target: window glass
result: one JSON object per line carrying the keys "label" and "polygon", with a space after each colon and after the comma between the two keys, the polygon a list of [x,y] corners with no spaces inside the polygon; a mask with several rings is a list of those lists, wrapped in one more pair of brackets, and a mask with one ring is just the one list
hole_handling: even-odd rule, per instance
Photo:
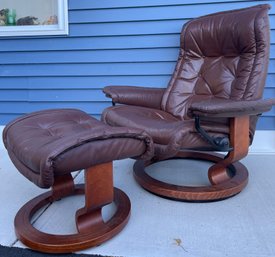
{"label": "window glass", "polygon": [[[0,36],[28,35],[59,34],[67,34],[68,30],[67,29],[68,25],[67,16],[67,0],[0,0]],[[49,31],[45,33],[42,31]]]}

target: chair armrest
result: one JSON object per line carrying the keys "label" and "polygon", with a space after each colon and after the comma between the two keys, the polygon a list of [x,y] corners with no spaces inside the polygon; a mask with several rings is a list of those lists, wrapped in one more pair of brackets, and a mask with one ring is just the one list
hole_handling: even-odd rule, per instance
{"label": "chair armrest", "polygon": [[103,89],[103,91],[107,97],[112,98],[113,103],[118,103],[123,104],[140,106],[158,109],[160,109],[162,97],[165,90],[164,88],[150,88],[146,87],[126,86],[108,86]]}
{"label": "chair armrest", "polygon": [[192,103],[189,110],[191,115],[193,116],[218,117],[223,117],[228,118],[249,115],[247,116],[258,115],[262,113],[269,111],[275,103],[275,99],[264,99],[248,101],[249,100],[235,100],[216,98],[212,98],[204,101]]}

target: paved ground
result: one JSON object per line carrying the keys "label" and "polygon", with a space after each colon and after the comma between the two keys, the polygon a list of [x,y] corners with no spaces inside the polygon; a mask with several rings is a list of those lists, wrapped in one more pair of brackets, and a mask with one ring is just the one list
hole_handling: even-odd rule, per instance
{"label": "paved ground", "polygon": [[[115,185],[125,191],[131,199],[132,205],[132,213],[129,223],[121,233],[108,242],[96,248],[88,249],[83,252],[112,256],[135,257],[173,257],[177,256],[190,257],[275,257],[275,251],[275,155],[257,155],[253,154],[248,156],[243,162],[248,168],[250,172],[250,182],[243,192],[233,198],[218,202],[210,203],[184,203],[163,199],[148,193],[139,187],[133,179],[131,168],[134,161],[129,159],[114,162],[114,180]],[[14,246],[24,247],[16,238],[13,228],[13,219],[17,211],[25,202],[44,191],[27,181],[16,169],[10,161],[1,143],[0,144],[0,172],[1,176],[0,197],[0,244],[8,246]],[[45,211],[42,210],[35,223],[37,227],[47,232],[64,233],[71,233],[75,231],[73,214],[75,210],[83,205],[83,198],[75,197],[55,203]],[[188,182],[195,184],[205,183],[207,163],[188,161],[168,161],[159,165],[160,169],[153,167],[150,172],[158,171],[157,176],[166,177],[167,172],[174,173],[173,177],[179,183],[183,180],[187,180],[181,169],[185,168],[184,174],[188,175]],[[76,181],[83,181],[83,174],[79,173],[76,177]],[[105,209],[105,215],[108,215],[112,208],[110,207]]]}

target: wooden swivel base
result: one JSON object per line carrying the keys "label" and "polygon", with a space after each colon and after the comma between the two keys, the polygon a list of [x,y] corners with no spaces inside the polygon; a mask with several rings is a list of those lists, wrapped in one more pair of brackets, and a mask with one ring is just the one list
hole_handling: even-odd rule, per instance
{"label": "wooden swivel base", "polygon": [[180,158],[205,160],[217,163],[211,167],[210,167],[208,175],[212,185],[195,187],[189,186],[181,186],[169,184],[155,179],[150,176],[145,172],[145,168],[156,161],[149,161],[145,162],[141,160],[136,161],[134,165],[134,176],[138,183],[144,188],[150,192],[163,197],[176,200],[198,202],[222,200],[235,195],[241,191],[247,184],[248,180],[248,172],[245,166],[238,161],[228,165],[226,163],[226,159],[223,155],[217,154],[209,154],[201,152],[179,152],[176,156],[170,159],[182,159]]}
{"label": "wooden swivel base", "polygon": [[[85,184],[78,185],[74,186],[72,178],[70,174],[56,178],[52,191],[46,192],[31,200],[20,209],[15,218],[15,229],[18,239],[27,246],[34,250],[50,253],[68,253],[99,245],[119,233],[127,223],[129,218],[131,205],[128,196],[120,190],[111,186],[112,182],[112,174],[111,163],[94,166],[85,171]],[[85,207],[77,211],[76,216],[76,225],[79,233],[66,235],[55,235],[42,232],[33,227],[31,223],[31,219],[36,212],[44,206],[50,203],[66,196],[84,194],[85,192]],[[102,220],[101,210],[103,206],[111,202],[115,203],[117,208],[116,212],[111,219],[105,222]]]}

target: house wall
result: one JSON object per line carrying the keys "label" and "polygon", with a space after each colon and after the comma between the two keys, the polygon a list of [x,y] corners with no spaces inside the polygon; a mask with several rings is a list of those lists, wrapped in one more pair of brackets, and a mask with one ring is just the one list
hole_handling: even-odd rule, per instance
{"label": "house wall", "polygon": [[[0,124],[4,125],[12,119],[22,114],[42,109],[55,108],[79,108],[94,116],[99,117],[103,109],[111,105],[110,100],[105,97],[101,90],[105,85],[138,85],[154,87],[166,87],[177,59],[181,26],[190,19],[199,16],[218,11],[241,8],[269,2],[273,7],[270,11],[271,37],[271,56],[264,98],[275,97],[275,1],[219,0],[119,0],[114,1],[106,0],[97,1],[83,0],[69,0],[69,36],[51,37],[0,38]],[[262,130],[268,130],[275,129],[275,108],[263,115],[260,119],[257,129]]]}

